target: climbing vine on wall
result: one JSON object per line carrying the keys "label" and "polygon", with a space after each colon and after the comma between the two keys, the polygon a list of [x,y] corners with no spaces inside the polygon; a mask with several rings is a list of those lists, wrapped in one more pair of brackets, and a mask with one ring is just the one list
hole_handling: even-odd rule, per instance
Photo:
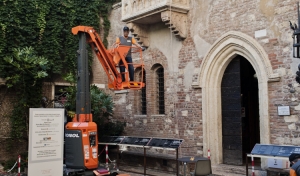
{"label": "climbing vine on wall", "polygon": [[[108,16],[111,5],[118,0],[26,0],[1,0],[0,6],[0,77],[8,79],[7,86],[13,85],[13,81],[18,79],[16,73],[12,68],[22,68],[22,64],[18,67],[14,61],[10,62],[9,58],[15,58],[17,49],[21,50],[25,48],[31,48],[32,52],[36,55],[47,59],[47,75],[40,75],[39,80],[29,74],[26,77],[26,87],[22,89],[16,85],[15,86],[19,101],[15,106],[11,116],[13,127],[21,131],[11,136],[20,139],[26,138],[25,132],[27,123],[26,119],[20,120],[23,115],[28,112],[28,108],[40,107],[42,84],[44,77],[48,79],[58,74],[63,77],[71,72],[75,73],[76,67],[76,51],[78,48],[78,36],[74,36],[71,32],[72,27],[79,25],[93,26],[99,33],[102,29],[104,34],[104,39],[103,43],[107,45],[106,39],[111,24],[108,20]],[[103,18],[103,24],[100,24],[100,18]],[[34,62],[28,64],[34,67]]]}
{"label": "climbing vine on wall", "polygon": [[[21,0],[3,0],[0,4],[0,57],[3,58],[8,55],[12,55],[12,48],[31,46],[36,50],[38,54],[48,58],[51,66],[51,72],[61,74],[74,69],[76,59],[75,52],[78,46],[78,40],[77,36],[73,36],[71,32],[71,28],[80,25],[85,25],[94,27],[99,33],[102,28],[104,31],[104,44],[108,45],[106,38],[110,27],[110,23],[108,19],[109,10],[111,6],[116,0],[99,0],[95,1],[91,0],[78,0],[74,1],[66,0],[29,0],[25,1]],[[100,26],[100,18],[103,17],[103,24]],[[0,66],[5,63],[0,58]],[[0,72],[0,77],[2,76]]]}
{"label": "climbing vine on wall", "polygon": [[11,135],[12,139],[28,139],[28,131],[29,113],[28,111],[30,107],[35,107],[39,104],[39,100],[37,97],[41,96],[42,79],[49,75],[47,72],[49,69],[48,65],[48,61],[45,57],[37,56],[32,47],[26,47],[24,48],[13,48],[13,56],[6,56],[3,60],[8,64],[6,68],[0,66],[0,72],[3,72],[7,87],[11,88],[15,91],[17,96],[17,100],[15,103],[14,109],[10,117],[12,122],[11,126],[13,130],[11,130]]}

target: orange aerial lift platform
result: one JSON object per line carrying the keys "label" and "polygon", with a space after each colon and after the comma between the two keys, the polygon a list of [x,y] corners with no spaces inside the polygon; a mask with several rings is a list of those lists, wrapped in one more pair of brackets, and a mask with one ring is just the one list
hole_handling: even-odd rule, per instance
{"label": "orange aerial lift platform", "polygon": [[[65,129],[65,167],[64,175],[70,176],[71,175],[94,175],[99,167],[98,156],[98,141],[97,124],[93,120],[91,112],[90,87],[88,65],[88,52],[86,48],[87,44],[90,44],[92,50],[97,57],[108,77],[108,88],[115,90],[122,90],[126,89],[139,90],[145,86],[142,75],[140,80],[136,82],[129,81],[128,66],[129,63],[126,62],[125,58],[130,49],[129,46],[114,45],[110,50],[106,49],[102,42],[100,37],[92,27],[86,26],[78,26],[73,28],[72,29],[72,33],[79,36],[79,48],[77,51],[77,82],[76,105],[76,113],[73,121],[66,124]],[[142,48],[132,47],[132,52],[135,52],[140,59],[140,63],[133,64],[135,68],[139,68],[144,69],[144,66],[142,58]],[[124,72],[125,76],[125,81],[122,81],[122,77],[118,68],[120,60],[122,60],[127,71],[128,72]],[[109,175],[109,172],[103,174]]]}

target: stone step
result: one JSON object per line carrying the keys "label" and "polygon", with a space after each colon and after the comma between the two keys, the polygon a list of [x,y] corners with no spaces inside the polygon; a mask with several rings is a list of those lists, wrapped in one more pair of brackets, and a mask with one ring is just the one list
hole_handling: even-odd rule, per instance
{"label": "stone step", "polygon": [[[120,164],[119,166],[119,170],[122,172],[132,173],[133,175],[129,174],[132,176],[137,176],[137,175],[141,176],[145,175],[143,174],[144,172],[144,168],[140,166],[135,166],[123,164]],[[167,176],[176,176],[176,173],[174,172],[168,172],[159,170],[151,169],[147,168],[146,171],[146,175],[155,176],[162,176],[160,175]]]}
{"label": "stone step", "polygon": [[[223,176],[245,176],[246,174],[246,166],[238,166],[222,164],[218,164],[220,165],[214,165],[212,166],[213,174]],[[256,166],[255,165],[254,170],[255,176],[266,176],[267,174],[267,172],[266,171],[261,169],[260,167]],[[252,174],[251,166],[248,166],[248,175],[251,176]]]}

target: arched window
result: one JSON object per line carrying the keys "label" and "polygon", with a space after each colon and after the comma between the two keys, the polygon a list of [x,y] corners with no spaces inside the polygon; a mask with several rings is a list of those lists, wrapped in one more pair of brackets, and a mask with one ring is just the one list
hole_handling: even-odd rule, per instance
{"label": "arched window", "polygon": [[147,105],[146,90],[146,75],[145,70],[141,70],[143,71],[140,71],[139,77],[142,78],[143,76],[143,82],[145,83],[145,87],[142,88],[140,92],[141,109],[141,113],[142,115],[146,115],[147,113]]}
{"label": "arched window", "polygon": [[147,103],[146,86],[146,73],[144,69],[138,68],[135,71],[135,79],[136,81],[145,83],[145,87],[137,91],[134,91],[134,113],[137,115],[147,115]]}
{"label": "arched window", "polygon": [[157,104],[156,102],[158,114],[165,114],[165,109],[164,92],[164,68],[161,66],[160,66],[156,69],[155,74],[156,72],[156,81],[155,79],[156,84],[156,88],[157,94],[156,93]]}

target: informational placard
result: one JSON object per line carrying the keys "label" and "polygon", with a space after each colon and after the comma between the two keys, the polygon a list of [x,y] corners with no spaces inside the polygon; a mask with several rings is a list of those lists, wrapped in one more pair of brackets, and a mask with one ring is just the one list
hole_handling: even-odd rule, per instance
{"label": "informational placard", "polygon": [[142,146],[146,146],[150,140],[152,138],[146,137],[130,137],[126,136],[122,141],[121,144],[135,145]]}
{"label": "informational placard", "polygon": [[277,145],[270,145],[256,144],[251,152],[251,154],[261,155],[276,156],[284,157],[288,157],[292,154],[290,153],[299,153],[300,155],[300,146],[289,146],[283,145],[285,146]]}
{"label": "informational placard", "polygon": [[33,176],[63,176],[63,153],[64,125],[64,109],[48,108],[30,108],[29,131],[29,141],[28,164],[28,175]]}
{"label": "informational placard", "polygon": [[181,144],[184,141],[181,139],[170,139],[158,138],[154,138],[149,142],[148,146],[155,147],[170,148],[178,148]]}
{"label": "informational placard", "polygon": [[101,137],[98,143],[104,145],[102,144],[112,145],[110,144],[119,145],[129,145],[144,146],[162,148],[173,148],[171,149],[179,148],[183,141],[182,139],[173,139],[161,138],[143,137],[123,136],[103,136],[105,137]]}
{"label": "informational placard", "polygon": [[118,144],[126,137],[124,136],[104,136],[99,139],[99,143],[108,144]]}
{"label": "informational placard", "polygon": [[278,106],[278,114],[279,116],[283,116],[290,115],[290,107],[288,106]]}

